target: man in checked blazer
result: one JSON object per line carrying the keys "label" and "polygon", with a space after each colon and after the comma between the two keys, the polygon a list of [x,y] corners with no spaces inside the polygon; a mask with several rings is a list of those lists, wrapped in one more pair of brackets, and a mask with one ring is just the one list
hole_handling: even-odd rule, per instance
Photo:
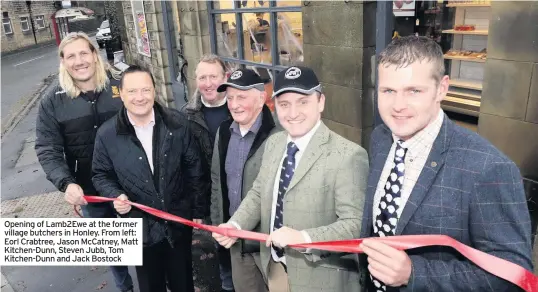
{"label": "man in checked blazer", "polygon": [[[303,67],[291,67],[278,74],[275,81],[274,92],[277,115],[281,124],[286,131],[277,133],[268,138],[262,160],[261,170],[252,187],[236,212],[223,227],[251,230],[261,222],[261,232],[270,234],[268,241],[260,247],[262,266],[267,276],[270,292],[290,291],[294,292],[331,291],[360,291],[358,267],[354,255],[313,250],[296,250],[286,246],[299,243],[351,239],[359,237],[368,168],[367,154],[364,149],[329,130],[321,121],[321,113],[324,108],[325,97],[321,92],[321,87],[313,70]],[[213,233],[219,243],[228,248],[237,240]]]}
{"label": "man in checked blazer", "polygon": [[[512,262],[532,272],[531,249],[531,225],[520,173],[515,164],[487,141],[478,135],[455,124],[441,111],[440,104],[449,89],[449,78],[445,73],[442,49],[429,38],[411,36],[394,40],[379,56],[379,77],[378,100],[379,113],[385,123],[374,130],[371,137],[370,172],[362,226],[361,237],[378,237],[399,235],[444,234],[481,251]],[[431,247],[400,251],[379,242],[365,240],[361,246],[366,254],[360,256],[363,273],[362,281],[369,291],[518,291],[518,287],[480,269],[453,249],[446,247]]]}

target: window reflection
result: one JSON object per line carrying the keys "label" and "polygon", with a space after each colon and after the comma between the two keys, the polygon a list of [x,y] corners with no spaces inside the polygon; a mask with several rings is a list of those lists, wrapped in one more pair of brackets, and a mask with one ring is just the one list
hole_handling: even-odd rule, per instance
{"label": "window reflection", "polygon": [[236,32],[235,13],[230,13],[228,14],[216,14],[215,17],[216,34],[217,54],[221,56],[237,58],[237,41]]}
{"label": "window reflection", "polygon": [[235,1],[236,8],[252,8],[269,7],[269,1],[259,0],[250,0],[248,1]]}
{"label": "window reflection", "polygon": [[301,64],[304,60],[303,49],[302,13],[298,12],[283,12],[277,14],[278,30],[279,64],[285,66]]}
{"label": "window reflection", "polygon": [[269,64],[272,62],[271,53],[271,34],[269,18],[271,14],[267,13],[242,13],[243,21],[244,54],[245,60],[256,62]]}
{"label": "window reflection", "polygon": [[301,6],[301,2],[300,0],[290,1],[277,0],[276,2],[277,6],[282,7],[297,6]]}

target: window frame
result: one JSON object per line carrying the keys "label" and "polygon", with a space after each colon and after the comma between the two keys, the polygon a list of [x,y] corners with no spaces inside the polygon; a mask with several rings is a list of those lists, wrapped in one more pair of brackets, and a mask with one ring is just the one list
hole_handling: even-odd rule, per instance
{"label": "window frame", "polygon": [[[42,29],[46,28],[45,15],[36,15],[35,18],[35,24],[37,29]],[[43,22],[43,26],[40,26],[39,23],[40,20]],[[38,18],[42,18],[40,19]]]}
{"label": "window frame", "polygon": [[[302,6],[277,6],[277,1],[273,0],[269,1],[269,7],[249,8],[236,8],[237,1],[232,1],[234,8],[226,9],[215,9],[213,5],[214,1],[208,0],[207,3],[209,19],[210,46],[212,53],[219,56],[223,61],[238,64],[242,66],[252,66],[257,68],[261,68],[269,70],[271,75],[275,77],[278,72],[283,70],[289,66],[280,65],[278,45],[277,13],[284,12],[302,12]],[[217,49],[217,34],[215,26],[216,22],[215,17],[221,14],[235,14],[236,31],[243,32],[243,24],[242,13],[256,13],[260,12],[269,14],[269,19],[271,35],[271,64],[266,63],[262,63],[245,60],[244,53],[244,40],[241,33],[236,33],[237,41],[237,57],[232,57],[219,55]]]}
{"label": "window frame", "polygon": [[[28,16],[20,16],[21,30],[22,32],[26,32],[30,31],[31,27],[30,21],[30,17]],[[26,29],[23,28],[23,22],[25,21],[28,28]],[[24,21],[22,20],[25,19]]]}
{"label": "window frame", "polygon": [[[3,27],[4,33],[5,35],[9,35],[13,34],[13,26],[10,18],[8,17],[3,17],[2,20]],[[8,25],[9,23],[10,31],[8,32],[6,32],[5,27],[5,25]],[[4,21],[8,20],[7,21],[7,22]]]}

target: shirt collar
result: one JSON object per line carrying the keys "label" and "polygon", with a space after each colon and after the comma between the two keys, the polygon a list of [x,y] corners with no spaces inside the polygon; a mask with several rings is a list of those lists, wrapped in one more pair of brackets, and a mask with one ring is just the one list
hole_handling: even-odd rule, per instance
{"label": "shirt collar", "polygon": [[[251,132],[255,135],[257,135],[262,123],[262,113],[264,112],[260,112],[253,125],[252,125],[247,133],[250,132]],[[237,122],[233,121],[231,125],[230,124],[230,129],[234,132],[235,132],[241,135],[241,133],[239,125]]]}
{"label": "shirt collar", "polygon": [[288,133],[287,142],[288,143],[293,141],[296,145],[299,150],[300,151],[304,151],[308,145],[311,139],[321,124],[321,120],[318,120],[318,121],[314,127],[308,132],[303,136],[294,140],[293,140],[289,134]]}
{"label": "shirt collar", "polygon": [[148,124],[141,126],[136,126],[129,112],[127,110],[127,114],[129,121],[133,127],[140,128],[142,128],[150,126],[154,126],[155,124],[155,113],[153,108],[152,110],[150,123],[149,121]]}
{"label": "shirt collar", "polygon": [[219,107],[225,104],[227,100],[226,95],[222,100],[222,101],[215,105],[211,105],[207,102],[204,99],[202,95],[200,95],[202,104],[206,107],[211,108],[215,107]]}
{"label": "shirt collar", "polygon": [[[432,147],[434,142],[438,135],[442,126],[444,118],[444,113],[442,109],[440,109],[437,118],[426,127],[414,135],[413,137],[402,143],[403,147],[408,149],[407,153],[414,157],[426,151]],[[395,142],[401,139],[393,134],[393,138]]]}

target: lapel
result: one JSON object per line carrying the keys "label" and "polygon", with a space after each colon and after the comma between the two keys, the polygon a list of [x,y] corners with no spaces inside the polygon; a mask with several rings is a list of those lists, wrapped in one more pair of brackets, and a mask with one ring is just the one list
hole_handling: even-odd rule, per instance
{"label": "lapel", "polygon": [[[269,156],[270,158],[267,170],[268,175],[263,189],[262,190],[262,201],[263,199],[267,200],[268,206],[272,206],[273,198],[274,187],[276,176],[277,170],[281,167],[280,163],[284,152],[286,148],[286,144],[287,136],[286,132],[282,131],[283,132],[276,133],[274,139],[267,140],[272,142],[270,145],[268,142],[266,149],[271,152]],[[267,218],[270,218],[271,208],[267,208],[267,212],[269,213]],[[269,223],[266,224],[269,226]]]}
{"label": "lapel", "polygon": [[325,151],[321,147],[328,142],[329,138],[330,131],[322,121],[319,127],[312,137],[306,148],[304,153],[301,158],[300,162],[295,171],[287,191],[288,194],[292,188],[305,176],[308,171],[319,158],[323,153]]}
{"label": "lapel", "polygon": [[373,231],[372,222],[373,206],[374,198],[378,183],[393,142],[392,136],[390,130],[385,125],[381,125],[380,134],[372,137],[370,164],[370,170],[366,194],[364,216],[361,237],[369,237]]}
{"label": "lapel", "polygon": [[400,235],[417,209],[425,197],[429,192],[431,186],[435,180],[439,172],[445,163],[446,153],[449,147],[454,125],[445,114],[443,121],[443,124],[437,137],[434,142],[432,149],[421,173],[406,204],[399,220],[398,221],[395,235]]}

